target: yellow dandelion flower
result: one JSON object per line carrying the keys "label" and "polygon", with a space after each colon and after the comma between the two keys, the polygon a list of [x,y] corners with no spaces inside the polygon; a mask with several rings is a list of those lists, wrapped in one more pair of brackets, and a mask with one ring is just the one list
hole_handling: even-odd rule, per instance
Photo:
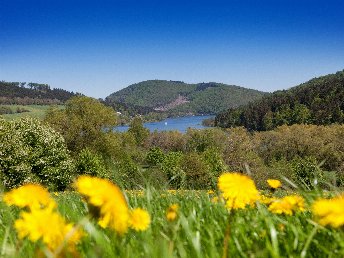
{"label": "yellow dandelion flower", "polygon": [[272,212],[278,214],[282,214],[291,215],[294,213],[292,212],[300,211],[304,211],[304,200],[301,196],[295,195],[289,195],[291,196],[286,196],[281,199],[276,200],[271,203],[268,209]]}
{"label": "yellow dandelion flower", "polygon": [[260,194],[259,198],[259,202],[267,205],[271,204],[272,202],[276,200],[276,198],[270,197],[263,194]]}
{"label": "yellow dandelion flower", "polygon": [[170,194],[175,195],[177,194],[177,190],[173,189],[170,189],[166,191]]}
{"label": "yellow dandelion flower", "polygon": [[324,226],[329,225],[336,228],[340,227],[344,225],[344,194],[341,195],[331,199],[319,199],[313,203],[312,208],[314,215],[318,217],[319,223]]}
{"label": "yellow dandelion flower", "polygon": [[96,209],[96,214],[99,218],[99,225],[102,227],[109,227],[113,228],[116,232],[120,233],[124,233],[127,231],[129,224],[129,211],[126,200],[119,187],[107,180],[88,176],[80,176],[74,184],[74,186],[78,192],[84,196],[92,209]]}
{"label": "yellow dandelion flower", "polygon": [[16,220],[14,226],[17,232],[20,239],[27,237],[30,241],[35,242],[41,239],[42,241],[52,253],[58,248],[59,248],[65,244],[68,249],[73,250],[75,246],[80,240],[83,235],[80,230],[74,230],[72,224],[66,224],[65,220],[56,212],[52,209],[33,209],[29,212],[23,212],[20,214],[20,218]]}
{"label": "yellow dandelion flower", "polygon": [[150,224],[150,217],[149,213],[145,210],[140,208],[136,208],[130,212],[130,218],[129,223],[130,227],[137,231],[143,231],[147,230]]}
{"label": "yellow dandelion flower", "polygon": [[233,209],[244,208],[248,205],[253,205],[257,201],[259,197],[259,193],[255,185],[253,180],[247,176],[239,173],[223,173],[219,178],[218,186],[222,193],[223,198],[226,200],[226,207],[229,209]]}
{"label": "yellow dandelion flower", "polygon": [[206,192],[210,195],[214,194],[215,192],[213,190],[209,190]]}
{"label": "yellow dandelion flower", "polygon": [[9,192],[4,195],[3,200],[7,205],[13,205],[22,208],[28,207],[29,208],[41,208],[49,206],[56,207],[56,203],[51,197],[48,191],[43,187],[37,184],[26,184]]}
{"label": "yellow dandelion flower", "polygon": [[178,204],[172,204],[172,206],[171,204],[167,210],[166,215],[167,220],[170,221],[174,221],[177,217],[178,214],[177,213],[179,208]]}
{"label": "yellow dandelion flower", "polygon": [[270,187],[274,189],[276,189],[280,187],[281,187],[282,184],[281,183],[279,180],[272,179],[268,179],[267,182]]}

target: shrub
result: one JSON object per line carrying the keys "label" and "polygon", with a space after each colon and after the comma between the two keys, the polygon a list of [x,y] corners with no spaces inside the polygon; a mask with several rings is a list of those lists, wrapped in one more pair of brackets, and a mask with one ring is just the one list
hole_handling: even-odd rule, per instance
{"label": "shrub", "polygon": [[228,136],[223,130],[216,128],[212,128],[210,129],[204,129],[200,130],[196,129],[188,129],[185,137],[186,137],[187,140],[186,145],[187,150],[191,152],[203,152],[207,149],[210,148],[214,148],[220,151],[224,151]]}
{"label": "shrub", "polygon": [[221,155],[218,151],[213,148],[209,148],[211,149],[207,149],[203,154],[203,158],[204,162],[208,165],[209,171],[209,176],[211,180],[212,188],[216,189],[217,185],[218,178],[220,174],[226,170],[226,167]]}
{"label": "shrub", "polygon": [[147,154],[146,158],[146,162],[150,165],[156,166],[156,165],[160,164],[164,161],[165,157],[165,155],[161,149],[157,147],[153,147],[155,148],[151,148]]}
{"label": "shrub", "polygon": [[51,128],[47,126],[42,125],[39,121],[34,119],[25,118],[20,120],[8,122],[0,119],[0,171],[2,180],[6,188],[13,188],[25,183],[34,182],[42,184],[53,190],[63,190],[69,185],[74,175],[73,163],[70,157],[62,136]]}
{"label": "shrub", "polygon": [[89,148],[98,151],[104,141],[105,134],[111,133],[112,129],[116,124],[117,116],[115,112],[111,107],[107,107],[99,101],[89,97],[77,96],[70,99],[66,102],[66,108],[62,110],[54,108],[49,109],[44,120],[62,134],[66,141],[67,146],[72,152],[77,153],[85,148]]}
{"label": "shrub", "polygon": [[297,158],[293,161],[292,166],[294,174],[295,179],[302,184],[301,185],[301,186],[305,186],[310,189],[314,188],[322,178],[322,172],[317,163],[316,159],[311,157],[304,158],[306,159]]}
{"label": "shrub", "polygon": [[79,174],[87,174],[92,176],[103,177],[107,177],[107,174],[102,157],[94,153],[90,150],[86,148],[81,151],[78,156],[76,163],[76,172]]}
{"label": "shrub", "polygon": [[149,134],[149,129],[145,128],[143,124],[143,120],[139,117],[135,117],[131,122],[129,126],[128,133],[132,134],[134,137],[137,144],[138,146],[143,145],[144,141],[148,138]]}
{"label": "shrub", "polygon": [[291,161],[295,158],[315,157],[319,161],[325,161],[323,167],[327,170],[338,170],[338,169],[344,161],[344,126],[342,125],[321,126],[311,125],[294,125],[290,126],[282,126],[272,131],[256,133],[254,136],[254,141],[256,142],[256,146],[255,150],[264,161],[268,163],[274,160],[286,159],[287,161]]}
{"label": "shrub", "polygon": [[185,178],[187,187],[193,189],[207,189],[211,188],[212,184],[211,176],[209,172],[209,167],[200,154],[196,153],[189,153],[185,155],[184,155],[182,160],[181,167],[182,169],[185,173]]}
{"label": "shrub", "polygon": [[185,150],[186,140],[185,135],[178,131],[165,131],[157,132],[159,131],[155,131],[151,133],[150,134],[144,144],[146,149],[149,149],[154,147],[158,147],[164,151],[164,152],[175,151],[183,151]]}
{"label": "shrub", "polygon": [[167,177],[169,182],[169,186],[172,188],[177,189],[186,187],[185,186],[185,174],[181,167],[181,163],[183,158],[183,153],[181,152],[169,152],[165,157],[163,161],[160,165],[162,170]]}

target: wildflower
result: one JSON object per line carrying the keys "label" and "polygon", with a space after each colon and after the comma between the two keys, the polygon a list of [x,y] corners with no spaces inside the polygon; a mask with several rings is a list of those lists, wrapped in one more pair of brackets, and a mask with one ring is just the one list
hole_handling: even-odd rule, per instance
{"label": "wildflower", "polygon": [[226,205],[228,209],[233,209],[244,208],[248,205],[253,205],[257,201],[259,197],[259,193],[255,185],[253,180],[247,176],[243,175],[239,173],[223,173],[219,178],[218,186],[222,193],[223,197],[226,201]]}
{"label": "wildflower", "polygon": [[295,195],[290,195],[282,198],[283,199],[278,199],[271,203],[269,207],[269,210],[274,213],[279,214],[293,215],[293,212],[300,211],[304,211],[304,200],[301,196]]}
{"label": "wildflower", "polygon": [[170,221],[174,221],[177,217],[177,213],[179,208],[178,204],[172,204],[174,205],[170,205],[167,211],[166,216],[167,220]]}
{"label": "wildflower", "polygon": [[175,195],[177,194],[177,190],[173,189],[170,189],[166,191],[170,194]]}
{"label": "wildflower", "polygon": [[214,194],[215,192],[213,190],[209,190],[206,192],[210,195]]}
{"label": "wildflower", "polygon": [[320,199],[314,202],[312,206],[312,210],[314,214],[318,217],[319,221],[320,224],[324,226],[329,225],[333,227],[337,228],[344,225],[344,194],[341,195],[331,199]]}
{"label": "wildflower", "polygon": [[20,218],[16,220],[14,226],[17,232],[20,239],[28,237],[30,241],[35,242],[41,240],[47,247],[51,252],[55,252],[56,249],[66,245],[66,247],[69,251],[73,251],[75,249],[75,245],[79,242],[82,236],[82,231],[73,229],[73,224],[66,224],[65,220],[56,212],[52,209],[48,208],[42,209],[33,209],[29,212],[23,212],[20,214]]}
{"label": "wildflower", "polygon": [[275,198],[267,196],[263,194],[260,194],[259,198],[259,202],[267,205],[271,204],[272,202],[276,200]]}
{"label": "wildflower", "polygon": [[129,222],[129,210],[124,196],[119,188],[115,185],[107,180],[88,176],[82,176],[77,179],[74,185],[78,192],[83,195],[90,206],[91,210],[96,210],[95,214],[99,219],[99,225],[102,227],[111,227],[117,232],[121,234],[126,232],[128,228]]}
{"label": "wildflower", "polygon": [[277,188],[281,187],[282,184],[281,183],[279,180],[272,179],[268,179],[267,182],[269,186],[273,189],[277,189]]}
{"label": "wildflower", "polygon": [[149,227],[151,219],[150,221],[150,217],[149,214],[146,210],[139,208],[135,208],[137,209],[132,210],[130,214],[130,222],[129,220],[130,227],[137,231],[144,231]]}
{"label": "wildflower", "polygon": [[51,197],[48,191],[43,187],[37,184],[26,184],[9,192],[5,194],[3,198],[4,202],[8,205],[13,205],[17,206],[21,208],[41,208],[49,206],[52,207],[56,207],[56,203]]}

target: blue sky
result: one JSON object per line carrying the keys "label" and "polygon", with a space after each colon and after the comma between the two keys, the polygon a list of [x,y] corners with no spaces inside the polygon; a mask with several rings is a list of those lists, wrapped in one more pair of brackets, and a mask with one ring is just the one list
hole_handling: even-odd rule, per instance
{"label": "blue sky", "polygon": [[190,83],[214,81],[268,91],[283,89],[302,83],[312,78],[344,69],[344,1],[318,1],[314,0],[286,1],[279,0],[269,1],[262,0],[254,1],[239,0],[235,1],[177,1],[100,1],[46,0],[42,1],[16,0],[0,0],[0,80],[47,83],[55,87],[81,92],[89,96],[104,98],[111,93],[136,82],[152,79],[180,80]]}

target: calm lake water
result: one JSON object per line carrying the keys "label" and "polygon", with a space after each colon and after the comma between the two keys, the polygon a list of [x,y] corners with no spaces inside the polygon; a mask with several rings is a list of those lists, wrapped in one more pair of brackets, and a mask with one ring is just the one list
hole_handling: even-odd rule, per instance
{"label": "calm lake water", "polygon": [[[188,117],[169,118],[165,120],[157,122],[152,122],[146,123],[143,125],[147,128],[152,132],[155,130],[160,131],[176,130],[185,133],[188,128],[193,128],[198,129],[207,128],[201,124],[204,119],[212,118],[215,116],[186,116]],[[121,132],[127,131],[128,130],[128,126],[119,126],[114,129]]]}

